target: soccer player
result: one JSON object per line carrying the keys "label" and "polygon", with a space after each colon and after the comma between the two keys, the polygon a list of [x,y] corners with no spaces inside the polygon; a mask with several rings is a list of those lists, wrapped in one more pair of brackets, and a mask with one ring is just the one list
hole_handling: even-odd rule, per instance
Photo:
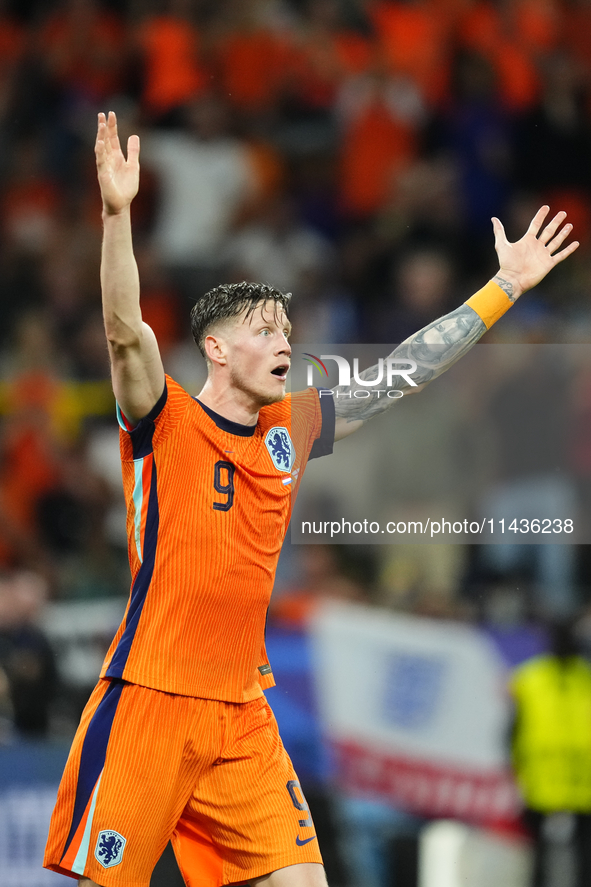
{"label": "soccer player", "polygon": [[[191,317],[193,335],[208,363],[208,381],[195,399],[164,373],[155,335],[141,319],[138,276],[132,246],[130,207],[139,185],[139,138],[129,138],[126,159],[119,144],[115,114],[99,115],[96,155],[103,206],[104,233],[101,272],[104,318],[118,409],[132,585],[127,612],[108,652],[99,681],[83,713],[62,780],[50,830],[44,865],[91,886],[147,887],[154,866],[169,839],[188,887],[220,887],[227,884],[266,884],[272,887],[322,887],[326,882],[311,816],[262,690],[274,682],[263,644],[265,619],[281,544],[288,524],[291,504],[308,459],[330,452],[334,442],[392,403],[378,398],[320,398],[315,388],[286,397],[285,385],[290,363],[288,296],[264,284],[221,285],[196,301]],[[508,243],[500,221],[493,220],[500,273],[464,305],[409,338],[393,353],[417,363],[414,381],[422,386],[452,365],[520,295],[576,249],[577,242],[559,250],[571,229],[560,212],[542,229],[549,207],[540,209],[521,241]]]}

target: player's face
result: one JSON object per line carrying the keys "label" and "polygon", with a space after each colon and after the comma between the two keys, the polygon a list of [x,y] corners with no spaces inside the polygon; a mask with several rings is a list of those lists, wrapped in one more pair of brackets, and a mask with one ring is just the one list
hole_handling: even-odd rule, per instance
{"label": "player's face", "polygon": [[291,329],[291,325],[284,311],[271,300],[261,304],[247,317],[245,312],[237,317],[229,338],[229,349],[228,356],[231,384],[252,398],[258,408],[282,400],[285,396],[286,377],[290,367],[291,349],[288,339]]}

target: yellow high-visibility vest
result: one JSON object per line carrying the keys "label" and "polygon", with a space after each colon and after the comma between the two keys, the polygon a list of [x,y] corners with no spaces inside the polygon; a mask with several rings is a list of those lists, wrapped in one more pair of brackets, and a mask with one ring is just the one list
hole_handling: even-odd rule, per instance
{"label": "yellow high-visibility vest", "polygon": [[513,747],[513,760],[518,783],[527,807],[543,812],[565,810],[576,812],[591,812],[591,668],[583,658],[576,656],[561,660],[551,655],[532,658],[514,671],[510,685],[516,707],[516,723]]}

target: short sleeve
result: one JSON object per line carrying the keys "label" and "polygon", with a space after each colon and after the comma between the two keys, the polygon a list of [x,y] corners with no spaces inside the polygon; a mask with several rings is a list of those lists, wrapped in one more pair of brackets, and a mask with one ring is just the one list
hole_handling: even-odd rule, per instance
{"label": "short sleeve", "polygon": [[336,417],[334,401],[334,396],[330,389],[317,389],[321,412],[322,423],[319,437],[315,440],[309,455],[309,460],[332,454],[334,446]]}
{"label": "short sleeve", "polygon": [[[321,391],[311,387],[291,394],[283,401],[270,410],[278,409],[282,415],[283,421],[288,421],[291,429],[296,450],[303,458],[302,466],[306,464],[313,453],[315,458],[332,452],[334,441],[335,418],[332,396],[325,395],[321,396]],[[267,422],[273,417],[269,414]]]}
{"label": "short sleeve", "polygon": [[163,441],[182,419],[188,405],[191,401],[190,395],[167,375],[163,392],[151,411],[134,426],[130,426],[117,404],[117,415],[120,427],[120,433],[121,455],[122,459],[134,460],[143,458],[154,450]]}

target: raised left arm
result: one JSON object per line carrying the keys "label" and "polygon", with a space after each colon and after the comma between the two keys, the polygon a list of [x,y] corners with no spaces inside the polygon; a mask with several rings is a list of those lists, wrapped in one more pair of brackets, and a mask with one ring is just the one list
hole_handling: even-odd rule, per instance
{"label": "raised left arm", "polygon": [[[508,242],[501,222],[494,217],[495,248],[499,259],[499,272],[487,285],[456,310],[430,324],[406,340],[388,356],[392,359],[410,361],[417,366],[411,375],[414,386],[403,375],[395,386],[405,394],[416,393],[448,369],[471,349],[493,323],[527,290],[539,283],[553,267],[573,253],[579,244],[575,241],[556,252],[572,230],[572,224],[563,225],[567,213],[559,212],[538,235],[550,208],[545,206],[537,212],[525,235],[515,243]],[[363,388],[370,393],[362,398],[355,398],[354,391],[362,387],[357,382],[348,387],[340,386],[333,389],[336,417],[335,440],[342,439],[355,431],[368,419],[390,407],[396,400],[381,397],[378,388]],[[360,374],[362,380],[376,379],[378,368],[374,365]]]}

